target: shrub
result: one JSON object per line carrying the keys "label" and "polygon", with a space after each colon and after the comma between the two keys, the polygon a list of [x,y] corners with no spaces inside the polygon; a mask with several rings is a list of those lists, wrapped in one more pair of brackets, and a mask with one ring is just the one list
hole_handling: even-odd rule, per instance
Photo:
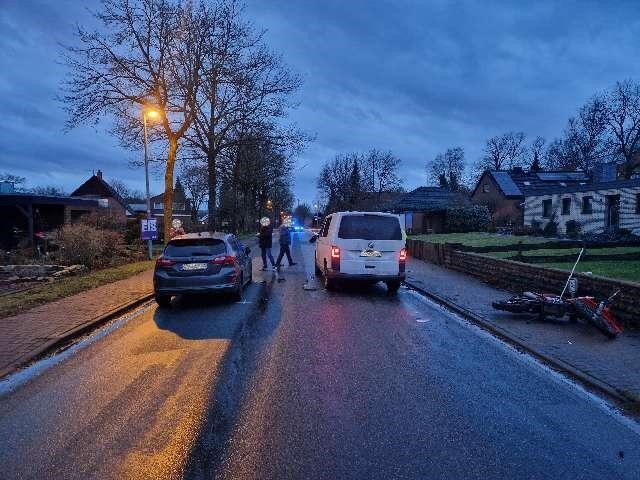
{"label": "shrub", "polygon": [[[513,229],[513,234],[516,236],[527,236],[534,235],[535,233],[535,229],[533,225],[516,225]],[[539,226],[538,224],[538,228],[539,230]]]}
{"label": "shrub", "polygon": [[518,224],[521,218],[521,211],[516,207],[512,205],[508,205],[499,208],[494,211],[491,217],[492,224],[498,227],[501,226],[511,226],[515,224]]}
{"label": "shrub", "polygon": [[566,228],[565,226],[567,236],[572,239],[576,239],[580,237],[582,229],[580,222],[574,220],[570,220],[566,222]]}
{"label": "shrub", "polygon": [[543,230],[542,225],[540,221],[534,218],[531,223],[531,225],[532,235],[539,236],[543,235]]}
{"label": "shrub", "polygon": [[60,256],[63,262],[69,264],[81,264],[91,268],[110,263],[118,253],[118,248],[123,244],[123,238],[121,233],[111,230],[102,230],[84,223],[65,225],[58,231],[57,239],[60,246]]}
{"label": "shrub", "polygon": [[548,237],[552,237],[557,236],[558,232],[558,224],[555,210],[551,217],[544,227],[542,232],[544,236]]}
{"label": "shrub", "polygon": [[460,233],[476,231],[486,231],[490,223],[491,217],[489,210],[485,205],[474,205],[472,206],[447,209],[446,216],[445,228],[447,232],[456,233]]}

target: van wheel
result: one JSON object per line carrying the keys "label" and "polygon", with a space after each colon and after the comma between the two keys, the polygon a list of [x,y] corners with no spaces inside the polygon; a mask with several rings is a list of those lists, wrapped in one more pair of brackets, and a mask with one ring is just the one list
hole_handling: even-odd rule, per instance
{"label": "van wheel", "polygon": [[322,272],[319,266],[318,267],[317,258],[317,253],[314,258],[314,263],[315,271],[316,275],[318,275],[322,274]]}
{"label": "van wheel", "polygon": [[172,296],[168,295],[155,294],[155,300],[159,307],[162,308],[166,308],[170,307],[171,297]]}
{"label": "van wheel", "polygon": [[401,285],[401,281],[397,281],[393,280],[395,281],[387,281],[385,282],[387,287],[388,294],[393,295],[395,295],[398,291]]}
{"label": "van wheel", "polygon": [[329,278],[328,271],[326,265],[324,266],[323,275],[323,284],[325,289],[329,291],[333,290],[335,286],[335,280]]}

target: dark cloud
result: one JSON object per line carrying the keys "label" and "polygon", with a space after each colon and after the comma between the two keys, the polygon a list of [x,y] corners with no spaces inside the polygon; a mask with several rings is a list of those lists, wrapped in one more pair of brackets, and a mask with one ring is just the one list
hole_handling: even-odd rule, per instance
{"label": "dark cloud", "polygon": [[[509,130],[522,130],[531,138],[540,135],[551,137],[560,133],[569,115],[591,95],[624,78],[637,78],[640,68],[634,60],[640,22],[635,2],[560,2],[338,1],[249,0],[245,11],[257,28],[267,28],[266,39],[306,81],[298,96],[302,106],[290,118],[318,138],[299,159],[295,176],[297,196],[312,201],[318,165],[338,152],[376,148],[393,150],[403,161],[403,173],[408,188],[425,183],[424,162],[454,144],[463,146],[470,161],[478,157],[486,137]],[[122,149],[106,131],[108,124],[63,134],[64,112],[54,100],[65,72],[59,62],[59,43],[70,43],[75,22],[86,23],[92,20],[85,7],[95,8],[94,2],[25,2],[9,0],[0,7],[0,96],[2,104],[0,130],[4,147],[0,155],[0,171],[10,170],[29,177],[33,183],[60,183],[70,190],[92,170],[101,167],[109,176],[123,178],[136,188],[142,188],[142,171],[129,169],[128,162],[137,155]]]}

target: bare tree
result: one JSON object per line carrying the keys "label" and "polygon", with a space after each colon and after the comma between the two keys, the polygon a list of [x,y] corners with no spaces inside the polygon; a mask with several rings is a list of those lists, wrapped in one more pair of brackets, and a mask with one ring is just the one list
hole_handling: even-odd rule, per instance
{"label": "bare tree", "polygon": [[169,239],[173,206],[173,177],[179,142],[193,122],[193,100],[201,83],[203,43],[210,37],[209,25],[202,18],[200,11],[194,12],[188,2],[183,8],[176,0],[103,0],[101,11],[93,15],[103,25],[101,30],[89,31],[79,27],[76,33],[77,45],[66,48],[65,59],[70,71],[65,87],[64,101],[69,115],[67,127],[72,128],[84,122],[96,121],[110,113],[123,143],[141,145],[141,110],[151,106],[161,112],[160,124],[153,127],[154,133],[167,142],[167,152],[164,179],[165,189],[164,193],[165,239]]}
{"label": "bare tree", "polygon": [[402,182],[398,174],[399,166],[401,161],[390,151],[383,152],[376,149],[371,149],[364,155],[360,155],[359,158],[362,172],[361,173],[363,180],[363,190],[367,192],[378,194],[385,192],[397,191],[402,188]]}
{"label": "bare tree", "polygon": [[7,172],[3,172],[5,173],[0,174],[0,182],[8,182],[13,184],[15,191],[24,191],[26,181],[26,177],[15,175]]}
{"label": "bare tree", "polygon": [[525,154],[524,141],[526,136],[521,132],[509,132],[504,134],[493,137],[487,140],[483,153],[483,155],[478,164],[478,170],[483,171],[488,169],[495,170],[511,169],[514,167],[522,165]]}
{"label": "bare tree", "polygon": [[427,162],[427,175],[434,183],[438,183],[442,186],[454,190],[458,190],[465,170],[465,162],[464,151],[462,147],[448,148],[444,153],[438,154],[432,161]]}
{"label": "bare tree", "polygon": [[631,80],[626,80],[616,83],[615,87],[605,96],[608,128],[615,142],[615,149],[622,157],[624,161],[622,175],[626,178],[630,178],[636,165],[636,156],[640,148],[640,84]]}
{"label": "bare tree", "polygon": [[529,148],[530,156],[530,164],[529,171],[533,172],[537,172],[542,170],[543,157],[544,155],[545,139],[539,135],[531,144]]}
{"label": "bare tree", "polygon": [[578,110],[578,115],[569,119],[562,138],[554,141],[548,150],[548,163],[551,168],[562,170],[580,170],[586,172],[591,172],[595,166],[610,157],[612,152],[612,145],[607,132],[607,112],[605,103],[598,97],[594,97]]}
{"label": "bare tree", "polygon": [[[262,32],[256,33],[242,17],[243,12],[235,0],[225,0],[202,8],[202,14],[211,29],[211,34],[207,38],[203,60],[202,87],[192,99],[195,115],[193,127],[187,136],[192,145],[206,155],[209,191],[208,216],[210,228],[215,229],[217,197],[219,182],[219,168],[222,159],[236,157],[223,155],[224,150],[236,146],[239,137],[235,133],[239,130],[249,130],[251,124],[263,125],[273,119],[284,117],[291,106],[288,97],[300,86],[300,78],[290,72],[283,64],[280,57],[270,52],[264,44]],[[278,130],[272,124],[270,128],[258,128],[253,130],[267,133],[271,142],[293,145],[299,139],[292,130]]]}
{"label": "bare tree", "polygon": [[183,163],[180,173],[180,177],[184,186],[185,191],[190,199],[192,221],[196,222],[198,218],[198,213],[206,198],[208,193],[208,187],[207,168],[205,163],[201,161],[192,161],[188,163]]}

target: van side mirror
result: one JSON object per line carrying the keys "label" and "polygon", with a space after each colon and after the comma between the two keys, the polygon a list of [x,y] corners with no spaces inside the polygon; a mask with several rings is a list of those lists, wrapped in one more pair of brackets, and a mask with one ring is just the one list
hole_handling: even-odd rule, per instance
{"label": "van side mirror", "polygon": [[251,249],[249,247],[245,247],[245,254],[248,255],[251,253]]}

